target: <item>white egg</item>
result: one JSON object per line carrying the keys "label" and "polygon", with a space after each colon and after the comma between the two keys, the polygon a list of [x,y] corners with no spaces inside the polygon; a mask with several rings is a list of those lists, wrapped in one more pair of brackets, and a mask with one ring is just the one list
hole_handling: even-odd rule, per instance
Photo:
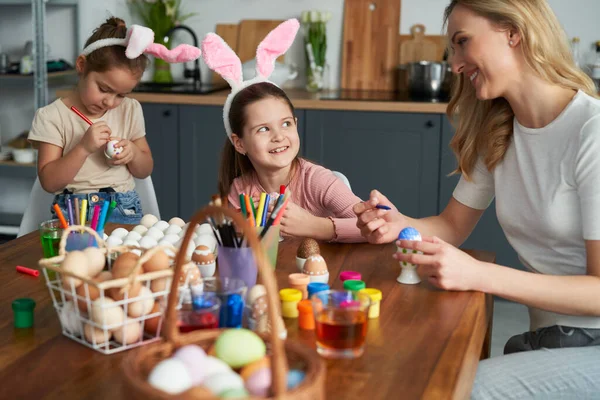
{"label": "white egg", "polygon": [[122,307],[115,305],[115,301],[107,297],[99,298],[93,301],[92,306],[92,320],[98,324],[108,329],[112,329],[124,322],[125,318],[125,314]]}
{"label": "white egg", "polygon": [[112,235],[107,239],[106,244],[107,246],[112,247],[118,246],[122,244],[123,244],[123,239],[119,238],[120,237],[112,236]]}
{"label": "white egg", "polygon": [[138,249],[132,249],[134,250],[130,250],[130,252],[135,254],[141,257],[142,253],[142,251]]}
{"label": "white egg", "polygon": [[186,254],[186,260],[191,260],[193,254],[196,246],[193,245],[193,243],[189,243],[191,244],[187,247]]}
{"label": "white egg", "polygon": [[195,241],[196,247],[202,245],[203,245],[214,251],[218,243],[213,233],[210,234],[203,234],[198,236]]}
{"label": "white egg", "polygon": [[174,225],[171,225],[164,231],[165,235],[172,234],[177,234],[182,231],[182,228],[180,226],[176,225],[172,224]]}
{"label": "white egg", "polygon": [[169,223],[163,220],[157,222],[152,226],[162,231],[163,231],[167,229],[170,226]]}
{"label": "white egg", "polygon": [[157,241],[163,238],[164,237],[164,233],[159,229],[155,227],[150,227],[144,236],[145,237],[151,237]]}
{"label": "white egg", "polygon": [[145,249],[149,249],[153,247],[157,246],[158,243],[157,240],[149,236],[145,236],[140,240],[139,245],[139,246]]}
{"label": "white egg", "polygon": [[203,359],[203,366],[206,372],[206,376],[226,373],[231,373],[232,371],[231,367],[223,361],[215,357],[211,356],[208,356]]}
{"label": "white egg", "polygon": [[213,231],[212,227],[207,223],[203,223],[196,227],[195,231],[198,235],[207,234],[214,234]]}
{"label": "white egg", "polygon": [[152,309],[154,305],[154,301],[153,294],[149,288],[142,286],[138,296],[135,298],[128,300],[127,308],[127,312],[129,316],[135,318],[140,317],[149,313]]}
{"label": "white egg", "polygon": [[106,241],[109,237],[106,233],[103,233],[103,240]]}
{"label": "white egg", "polygon": [[161,241],[165,241],[173,245],[180,240],[180,237],[178,235],[174,234],[166,234],[161,240]]}
{"label": "white egg", "polygon": [[152,386],[158,389],[171,394],[178,394],[184,392],[192,387],[192,379],[185,364],[181,360],[173,358],[168,358],[158,363],[149,374],[148,379],[148,383]]}
{"label": "white egg", "polygon": [[131,230],[140,234],[140,235],[144,235],[147,231],[148,229],[146,226],[142,225],[138,225]]}
{"label": "white egg", "polygon": [[124,241],[128,240],[132,240],[139,241],[142,237],[143,236],[139,233],[134,231],[131,231],[125,236]]}
{"label": "white egg", "polygon": [[213,394],[217,395],[227,390],[236,389],[240,389],[244,387],[244,383],[241,376],[232,371],[215,374],[211,374],[204,379],[202,385],[209,389]]}
{"label": "white egg", "polygon": [[146,227],[146,228],[150,228],[151,227],[157,222],[158,222],[158,218],[155,216],[151,214],[148,214],[144,215],[140,222],[142,223],[140,224]]}
{"label": "white egg", "polygon": [[59,317],[62,327],[68,332],[74,335],[78,336],[82,336],[82,326],[75,310],[75,306],[73,302],[66,302],[63,306],[59,313]]}
{"label": "white egg", "polygon": [[111,235],[109,236],[123,239],[129,233],[126,228],[119,227],[112,231]]}
{"label": "white egg", "polygon": [[178,217],[174,217],[170,219],[169,222],[170,225],[176,225],[180,227],[184,227],[185,226],[185,222],[180,218]]}
{"label": "white egg", "polygon": [[126,246],[139,247],[140,247],[140,243],[138,241],[131,239],[126,239],[122,244]]}
{"label": "white egg", "polygon": [[124,345],[138,342],[142,336],[142,330],[140,322],[133,321],[126,324],[121,327],[119,327],[113,331],[115,341]]}

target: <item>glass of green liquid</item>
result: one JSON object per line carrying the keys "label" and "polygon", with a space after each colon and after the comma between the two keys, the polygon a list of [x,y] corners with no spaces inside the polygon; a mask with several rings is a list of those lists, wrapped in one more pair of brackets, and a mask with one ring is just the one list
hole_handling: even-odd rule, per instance
{"label": "glass of green liquid", "polygon": [[59,243],[61,239],[63,233],[63,229],[58,219],[53,219],[41,223],[39,229],[44,258],[48,258],[58,256]]}

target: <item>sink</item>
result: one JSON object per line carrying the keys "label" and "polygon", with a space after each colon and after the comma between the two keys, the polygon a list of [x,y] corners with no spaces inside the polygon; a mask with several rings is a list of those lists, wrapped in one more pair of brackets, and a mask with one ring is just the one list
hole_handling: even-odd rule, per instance
{"label": "sink", "polygon": [[167,83],[145,82],[140,82],[134,90],[134,92],[151,93],[162,93],[166,94],[170,93],[175,94],[200,94],[198,95],[213,93],[228,88],[227,84],[200,84],[200,85],[190,82],[177,82]]}

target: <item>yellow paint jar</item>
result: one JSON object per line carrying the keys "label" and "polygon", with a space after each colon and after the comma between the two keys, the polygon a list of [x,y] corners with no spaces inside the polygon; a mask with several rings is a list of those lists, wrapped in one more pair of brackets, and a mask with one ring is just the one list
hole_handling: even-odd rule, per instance
{"label": "yellow paint jar", "polygon": [[363,293],[369,296],[371,303],[370,310],[369,308],[368,318],[373,319],[378,318],[380,314],[380,303],[382,299],[382,293],[380,290],[373,288],[364,288],[359,291],[359,293]]}
{"label": "yellow paint jar", "polygon": [[302,300],[302,294],[301,290],[288,288],[286,289],[281,289],[279,293],[282,307],[282,316],[285,318],[297,318],[299,314],[298,307],[297,309],[298,302]]}

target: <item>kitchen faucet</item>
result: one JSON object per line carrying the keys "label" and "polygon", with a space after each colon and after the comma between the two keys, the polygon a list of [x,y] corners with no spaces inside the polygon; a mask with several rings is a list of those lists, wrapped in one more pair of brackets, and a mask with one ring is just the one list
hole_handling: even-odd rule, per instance
{"label": "kitchen faucet", "polygon": [[[188,69],[186,63],[184,63],[184,78],[193,78],[194,87],[199,88],[202,84],[200,72],[199,60],[197,58],[194,62],[194,69],[192,70]],[[168,31],[165,35],[164,41],[167,43],[169,42],[170,38],[174,31],[181,29],[189,32],[193,39],[193,43],[195,47],[198,47],[198,40],[197,36],[192,29],[187,26],[183,25],[177,25]]]}

